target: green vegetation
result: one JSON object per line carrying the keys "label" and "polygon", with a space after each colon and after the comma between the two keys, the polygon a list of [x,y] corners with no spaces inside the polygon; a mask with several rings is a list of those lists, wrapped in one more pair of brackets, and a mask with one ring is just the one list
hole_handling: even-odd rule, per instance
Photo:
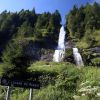
{"label": "green vegetation", "polygon": [[[40,74],[39,80],[42,86],[40,90],[34,90],[33,98],[36,100],[42,100],[40,99],[47,100],[66,100],[66,99],[70,100],[74,100],[75,97],[75,100],[83,99],[84,100],[91,100],[91,98],[95,100],[99,100],[100,97],[96,94],[99,93],[100,93],[100,69],[95,67],[89,66],[85,66],[85,67],[80,69],[76,67],[76,66],[66,62],[59,63],[47,62],[40,61],[35,63],[34,63],[30,66],[28,70],[32,73],[37,72],[39,74]],[[11,100],[21,100],[23,99],[28,100],[29,92],[29,90],[16,88],[17,89],[13,89],[11,97]],[[0,98],[3,98],[6,92],[3,92],[6,90],[2,87],[0,87],[1,94]],[[83,97],[83,95],[85,92],[86,94]]]}
{"label": "green vegetation", "polygon": [[15,39],[23,41],[23,40],[28,38],[28,39],[30,38],[35,41],[38,41],[46,43],[48,46],[48,43],[51,43],[51,45],[55,44],[57,41],[59,31],[61,24],[60,26],[61,18],[61,17],[58,11],[57,10],[53,13],[52,14],[48,12],[46,13],[40,14],[36,14],[35,9],[31,10],[32,11],[27,10],[23,10],[23,8],[20,12],[16,13],[9,12],[5,11],[0,14],[0,54],[1,56],[2,52],[7,44],[13,39]]}
{"label": "green vegetation", "polygon": [[[4,72],[3,74],[4,76],[15,77],[15,76],[20,78],[23,77],[24,73],[27,73],[27,68],[31,63],[31,61],[37,60],[39,59],[38,56],[42,55],[47,52],[47,50],[43,49],[43,48],[47,48],[48,44],[49,45],[49,49],[48,50],[49,51],[53,51],[51,50],[49,50],[51,47],[50,46],[54,46],[56,44],[60,27],[61,17],[58,11],[57,10],[53,13],[52,14],[48,12],[46,13],[40,14],[36,14],[35,9],[34,9],[30,11],[28,10],[21,10],[20,12],[16,13],[9,12],[5,11],[0,14],[0,58],[1,58],[0,60],[7,65],[7,64],[11,66],[8,69],[8,66],[3,68]],[[33,55],[28,55],[27,52],[31,52],[29,50],[33,51],[32,50],[33,47],[35,51]]]}
{"label": "green vegetation", "polygon": [[[92,4],[94,5],[87,4],[86,6],[81,6],[79,9],[76,5],[73,8],[69,13],[66,18],[66,26],[67,33],[68,33],[66,37],[68,41],[68,42],[72,43],[72,46],[77,47],[79,48],[79,52],[81,53],[85,66],[82,68],[77,68],[77,67],[74,63],[72,48],[68,48],[65,52],[65,57],[64,62],[57,63],[55,62],[51,62],[52,56],[53,58],[54,48],[55,48],[57,43],[59,30],[61,26],[61,18],[60,14],[57,10],[53,13],[45,12],[42,14],[36,14],[35,10],[34,9],[30,11],[28,10],[21,10],[20,12],[14,13],[5,11],[0,14],[0,70],[0,76],[4,76],[12,78],[30,80],[35,80],[33,75],[37,75],[40,77],[37,77],[41,84],[41,89],[39,90],[34,90],[34,96],[33,96],[35,100],[99,100],[100,98],[100,53],[96,52],[97,51],[92,49],[95,47],[99,47],[100,45],[100,4],[96,3]],[[28,100],[29,91],[28,89],[14,88],[13,88],[11,96],[11,100]],[[4,100],[6,92],[6,87],[0,86],[0,100]]]}
{"label": "green vegetation", "polygon": [[97,30],[93,31],[87,30],[84,36],[81,40],[76,43],[76,46],[79,48],[89,48],[93,47],[100,46],[100,30]]}
{"label": "green vegetation", "polygon": [[[69,33],[68,38],[74,43],[76,47],[80,49],[80,53],[82,54],[83,60],[85,64],[85,65],[100,66],[100,53],[96,53],[96,51],[92,51],[91,48],[98,47],[100,46],[100,4],[99,4],[95,2],[93,5],[89,4],[87,4],[84,6],[79,7],[75,6],[73,8],[69,13],[66,18],[67,29]],[[72,63],[72,60],[71,61]]]}
{"label": "green vegetation", "polygon": [[87,4],[86,6],[82,6],[79,8],[76,6],[73,7],[73,8],[68,15],[66,19],[67,19],[67,28],[69,32],[69,37],[73,39],[71,40],[76,40],[76,46],[79,48],[87,48],[91,47],[100,46],[100,30],[99,32],[100,26],[100,4],[99,4],[95,2],[93,5]]}

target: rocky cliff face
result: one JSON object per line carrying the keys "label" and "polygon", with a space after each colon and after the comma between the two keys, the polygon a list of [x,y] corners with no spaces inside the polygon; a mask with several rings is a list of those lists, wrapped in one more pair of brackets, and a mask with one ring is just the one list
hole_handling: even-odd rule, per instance
{"label": "rocky cliff face", "polygon": [[[32,60],[32,61],[36,61],[40,60],[45,61],[52,61],[54,52],[56,46],[48,43],[50,45],[45,45],[45,43],[41,42],[28,41],[28,43],[23,43],[26,45],[24,50],[26,55],[30,57]],[[82,50],[84,49],[79,49],[82,56],[83,60],[86,65],[90,65],[92,64],[93,66],[94,62],[96,65],[96,62],[98,66],[99,65],[98,62],[98,57],[100,60],[100,47],[96,47],[87,49]],[[67,42],[65,46],[66,46],[66,50],[65,57],[64,61],[71,62],[71,63],[75,63],[73,57],[72,49],[74,46],[74,44],[69,42]]]}
{"label": "rocky cliff face", "polygon": [[100,53],[100,46],[92,48],[88,49],[91,50],[91,51],[96,53]]}
{"label": "rocky cliff face", "polygon": [[46,61],[52,61],[53,57],[54,49],[54,47],[49,45],[47,46],[44,44],[39,42],[29,41],[27,42],[29,43],[23,43],[27,45],[24,45],[24,49],[25,55],[29,56],[32,60],[33,61],[41,60]]}

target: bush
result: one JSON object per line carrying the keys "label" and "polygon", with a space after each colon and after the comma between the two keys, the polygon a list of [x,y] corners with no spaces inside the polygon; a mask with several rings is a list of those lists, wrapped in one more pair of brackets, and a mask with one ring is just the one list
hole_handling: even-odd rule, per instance
{"label": "bush", "polygon": [[22,89],[19,88],[14,89],[12,91],[11,100],[28,100],[29,96],[29,90],[24,89],[20,88]]}
{"label": "bush", "polygon": [[6,92],[6,89],[4,87],[0,86],[0,100],[4,100]]}
{"label": "bush", "polygon": [[26,76],[24,74],[28,73],[27,72],[27,68],[30,64],[30,57],[25,55],[23,48],[19,43],[15,41],[11,41],[3,53],[3,55],[2,57],[4,64],[5,62],[5,66],[3,68],[4,74],[3,72],[4,76],[10,77],[23,78]]}
{"label": "bush", "polygon": [[92,65],[97,66],[99,67],[100,65],[100,58],[98,57],[91,60]]}
{"label": "bush", "polygon": [[89,44],[88,43],[84,41],[79,41],[81,42],[77,42],[76,47],[83,49],[81,48],[85,49],[83,48],[88,48],[89,46]]}
{"label": "bush", "polygon": [[52,85],[49,86],[44,89],[43,89],[36,94],[34,98],[36,100],[74,100],[71,94],[68,94],[68,92],[64,90],[58,89],[54,86],[50,86]]}
{"label": "bush", "polygon": [[80,70],[76,68],[72,67],[74,66],[69,66],[66,68],[67,69],[63,71],[57,76],[56,85],[58,88],[63,89],[68,92],[71,93],[75,93],[76,91],[76,87],[77,89],[78,82],[81,78]]}
{"label": "bush", "polygon": [[[92,100],[99,100],[97,96],[97,92],[98,94],[100,90],[100,69],[96,67],[86,67],[86,66],[80,69],[79,69],[75,66],[73,64],[62,62],[63,63],[47,62],[40,61],[42,62],[37,62],[32,64],[30,68],[29,66],[29,72],[32,74],[38,74],[40,75],[39,80],[42,86],[40,90],[34,90],[33,99],[38,100],[74,100],[73,98],[75,98],[75,100]],[[16,89],[12,90],[11,100],[20,100],[25,99],[23,100],[28,100],[29,94],[29,90],[23,89]],[[83,92],[80,91],[83,90],[85,89],[87,94],[84,96],[83,97]],[[91,91],[91,94],[89,94],[88,90]],[[0,90],[2,90],[1,88]]]}
{"label": "bush", "polygon": [[91,59],[93,58],[92,53],[91,51],[87,49],[84,49],[81,51],[83,59],[85,65],[90,65],[91,63]]}
{"label": "bush", "polygon": [[73,51],[72,48],[68,48],[65,52],[65,56],[64,61],[70,62],[73,63],[74,61],[73,55]]}

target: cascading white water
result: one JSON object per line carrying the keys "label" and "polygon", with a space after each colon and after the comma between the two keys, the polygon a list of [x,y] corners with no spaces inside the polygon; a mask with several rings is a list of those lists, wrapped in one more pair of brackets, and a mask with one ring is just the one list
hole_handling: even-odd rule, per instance
{"label": "cascading white water", "polygon": [[55,52],[53,56],[53,61],[58,62],[59,62],[63,61],[65,53],[65,35],[66,33],[64,29],[64,26],[62,26],[60,30],[58,42],[58,46],[56,51],[55,49]]}
{"label": "cascading white water", "polygon": [[84,64],[81,56],[79,52],[78,53],[78,48],[73,48],[73,52],[74,58],[75,61],[77,66],[84,66]]}
{"label": "cascading white water", "polygon": [[64,29],[64,26],[62,26],[60,30],[58,43],[58,49],[65,49],[65,35],[66,33]]}

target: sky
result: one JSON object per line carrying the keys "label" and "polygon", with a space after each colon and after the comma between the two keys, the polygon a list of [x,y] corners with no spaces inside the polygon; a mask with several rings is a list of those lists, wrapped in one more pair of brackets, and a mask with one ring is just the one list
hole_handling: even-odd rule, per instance
{"label": "sky", "polygon": [[64,23],[65,19],[65,15],[69,13],[68,12],[74,7],[72,6],[76,4],[77,6],[84,5],[88,2],[92,4],[94,1],[95,3],[95,1],[100,3],[100,0],[0,0],[0,13],[5,10],[13,12],[20,11],[21,9],[25,9],[26,11],[26,9],[33,10],[31,9],[35,8],[36,13],[51,12],[52,14],[55,10],[59,10],[60,13],[62,18],[62,23]]}

